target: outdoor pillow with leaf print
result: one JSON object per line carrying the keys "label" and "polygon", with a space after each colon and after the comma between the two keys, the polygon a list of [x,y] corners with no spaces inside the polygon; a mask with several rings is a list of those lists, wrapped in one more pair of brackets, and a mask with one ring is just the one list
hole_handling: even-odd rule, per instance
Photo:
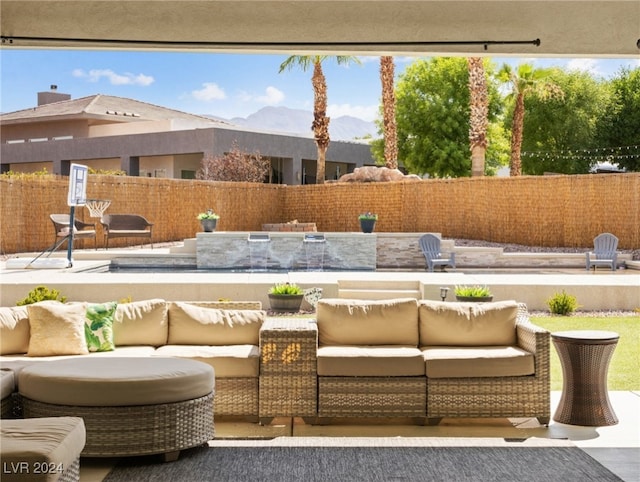
{"label": "outdoor pillow with leaf print", "polygon": [[89,305],[86,310],[85,335],[89,352],[113,351],[115,349],[113,333],[113,321],[117,306],[117,302],[109,302],[105,303]]}

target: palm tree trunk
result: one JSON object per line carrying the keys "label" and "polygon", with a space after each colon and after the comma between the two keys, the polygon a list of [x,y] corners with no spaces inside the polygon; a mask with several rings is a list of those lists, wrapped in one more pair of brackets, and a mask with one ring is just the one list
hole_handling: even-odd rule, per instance
{"label": "palm tree trunk", "polygon": [[524,94],[520,92],[517,96],[514,109],[512,128],[511,147],[510,174],[512,176],[521,176],[521,149],[523,138],[524,106]]}
{"label": "palm tree trunk", "polygon": [[470,103],[470,126],[469,135],[471,154],[471,170],[472,176],[483,176],[484,172],[486,148],[487,146],[488,112],[489,103],[487,83],[482,58],[468,58]]}
{"label": "palm tree trunk", "polygon": [[380,70],[382,89],[383,122],[384,142],[384,150],[385,166],[390,169],[397,169],[398,165],[397,130],[395,111],[395,104],[396,106],[394,87],[394,61],[392,56],[382,56],[380,59]]}
{"label": "palm tree trunk", "polygon": [[326,116],[327,100],[327,93],[326,80],[322,70],[321,63],[319,61],[314,64],[314,70],[312,78],[312,83],[314,91],[314,119],[312,125],[318,154],[316,176],[316,184],[323,184],[325,179],[325,161],[326,151],[329,145],[330,140],[329,133],[329,126],[330,118]]}

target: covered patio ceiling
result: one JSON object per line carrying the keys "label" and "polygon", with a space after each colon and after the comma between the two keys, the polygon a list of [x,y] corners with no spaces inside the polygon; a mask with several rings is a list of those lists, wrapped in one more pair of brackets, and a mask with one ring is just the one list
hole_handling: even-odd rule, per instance
{"label": "covered patio ceiling", "polygon": [[296,1],[233,0],[1,0],[0,7],[2,48],[44,48],[200,50],[218,52],[386,54],[439,55],[490,55],[598,57],[640,57],[640,0],[553,1],[547,0],[490,1],[486,0],[373,0],[351,1],[316,0]]}

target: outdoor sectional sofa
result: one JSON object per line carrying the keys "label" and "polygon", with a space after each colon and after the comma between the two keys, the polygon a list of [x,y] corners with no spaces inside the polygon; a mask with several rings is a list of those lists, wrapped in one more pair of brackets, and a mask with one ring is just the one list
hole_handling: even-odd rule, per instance
{"label": "outdoor sectional sofa", "polygon": [[[316,319],[288,317],[266,319],[259,303],[186,303],[155,300],[117,304],[113,326],[115,350],[86,354],[72,354],[68,345],[85,338],[77,332],[43,331],[43,312],[51,311],[51,301],[25,307],[0,308],[0,367],[18,372],[23,365],[68,356],[154,356],[194,358],[215,367],[215,416],[240,416],[266,423],[279,416],[301,417],[308,423],[323,423],[342,418],[410,418],[419,423],[437,424],[444,417],[467,418],[536,417],[541,424],[549,424],[550,410],[549,332],[530,323],[526,306],[513,301],[486,303],[454,303],[409,299],[383,300],[322,299],[318,302]],[[73,311],[74,303],[63,309]]]}
{"label": "outdoor sectional sofa", "polygon": [[[273,404],[261,413],[264,422],[268,421],[269,413],[279,415],[289,414],[302,416],[309,423],[326,423],[335,418],[386,418],[409,417],[420,423],[437,424],[444,417],[466,418],[535,417],[546,426],[550,418],[550,378],[549,365],[550,333],[530,322],[525,305],[512,301],[489,303],[454,303],[409,299],[380,300],[321,299],[317,306],[317,319],[313,322],[299,323],[294,327],[281,326],[282,340],[273,344],[266,357],[263,352],[263,367],[269,370],[272,378],[289,381],[290,391],[280,391],[280,399],[267,397]],[[287,352],[297,352],[293,362]]]}
{"label": "outdoor sectional sofa", "polygon": [[[177,357],[197,360],[212,365],[215,373],[215,416],[240,416],[258,420],[259,333],[266,314],[261,308],[261,302],[170,302],[160,299],[142,301],[118,304],[63,303],[47,301],[25,306],[0,308],[0,367],[3,372],[10,371],[17,389],[18,372],[26,366],[50,360],[75,357]],[[112,323],[113,347],[106,346],[106,351],[88,352],[86,328],[90,308],[96,311],[98,306],[103,313],[112,309]],[[3,413],[7,413],[11,398],[20,400],[16,397],[3,397]]]}

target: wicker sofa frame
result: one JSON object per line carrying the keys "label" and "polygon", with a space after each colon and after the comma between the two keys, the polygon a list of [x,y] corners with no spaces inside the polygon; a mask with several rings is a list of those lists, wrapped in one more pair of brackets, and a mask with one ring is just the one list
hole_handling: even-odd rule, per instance
{"label": "wicker sofa frame", "polygon": [[[536,417],[541,424],[548,425],[550,418],[550,332],[531,324],[525,304],[519,304],[516,325],[518,346],[534,354],[535,374],[528,376],[472,378],[445,378],[435,379],[424,376],[398,377],[325,377],[317,375],[318,329],[314,319],[278,318],[266,318],[260,330],[260,362],[259,377],[216,378],[215,417],[237,416],[266,424],[276,417],[301,417],[308,423],[325,423],[336,418],[411,418],[417,423],[437,424],[444,417],[491,418],[514,417]],[[224,309],[261,309],[260,302],[218,302],[188,302],[204,307]],[[28,410],[43,410],[25,399],[13,408],[19,413],[22,403],[30,404]],[[117,419],[103,409],[98,416],[100,420]],[[9,413],[11,400],[3,400],[3,417]],[[84,407],[71,407],[70,415],[78,416]],[[51,416],[52,407],[46,407],[45,416]],[[96,453],[110,456],[97,448]]]}
{"label": "wicker sofa frame", "polygon": [[458,378],[427,379],[427,416],[430,423],[435,424],[445,417],[497,418],[502,417],[536,417],[542,425],[548,425],[550,418],[550,332],[531,323],[526,305],[519,303],[516,324],[518,347],[535,354],[535,374],[531,376],[476,378],[466,378],[463,382]]}
{"label": "wicker sofa frame", "polygon": [[317,350],[318,330],[314,320],[270,320],[262,326],[261,341],[260,416],[261,423],[268,423],[273,416],[300,416],[309,424],[325,424],[336,418],[410,418],[417,423],[438,424],[443,417],[473,418],[535,417],[542,425],[548,425],[550,418],[550,333],[530,323],[526,305],[518,304],[517,322],[517,345],[535,355],[535,375],[527,376],[472,378],[452,378],[436,379],[424,377],[327,377],[317,376]]}
{"label": "wicker sofa frame", "polygon": [[[216,385],[215,404],[216,416],[241,417],[249,421],[258,422],[259,388],[259,377],[240,377],[220,378],[216,377]],[[190,301],[187,303],[202,307],[235,310],[262,310],[262,303],[258,301]]]}
{"label": "wicker sofa frame", "polygon": [[[253,377],[236,377],[222,378],[216,377],[215,412],[216,417],[237,417],[248,421],[257,422],[259,418],[259,376]],[[202,307],[230,310],[262,310],[262,303],[258,301],[188,301],[187,303]],[[1,418],[21,417],[23,409],[21,398],[13,396],[2,400],[1,409]]]}
{"label": "wicker sofa frame", "polygon": [[7,418],[12,418],[14,413],[14,403],[13,398],[10,394],[9,396],[5,398],[0,400],[0,418],[4,419]]}

